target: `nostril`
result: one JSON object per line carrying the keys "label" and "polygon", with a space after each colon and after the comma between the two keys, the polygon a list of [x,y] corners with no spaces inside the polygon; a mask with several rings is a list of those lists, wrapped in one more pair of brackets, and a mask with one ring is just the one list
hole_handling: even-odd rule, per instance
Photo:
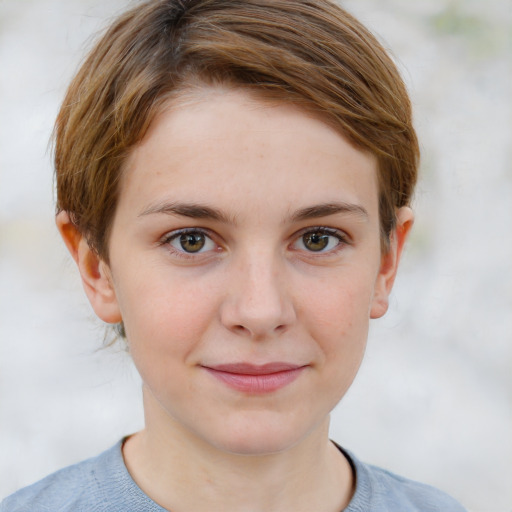
{"label": "nostril", "polygon": [[[263,334],[259,333],[257,329],[251,330],[250,328],[240,324],[236,324],[231,327],[232,331],[241,335],[247,335],[259,337]],[[287,328],[287,326],[281,323],[272,330],[274,334],[280,334],[284,332]]]}

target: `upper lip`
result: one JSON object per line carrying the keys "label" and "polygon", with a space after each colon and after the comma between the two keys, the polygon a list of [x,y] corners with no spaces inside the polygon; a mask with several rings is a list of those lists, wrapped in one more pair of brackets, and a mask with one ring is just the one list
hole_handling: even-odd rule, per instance
{"label": "upper lip", "polygon": [[283,362],[272,362],[259,365],[243,362],[236,363],[231,363],[215,365],[204,365],[204,367],[215,371],[244,375],[266,375],[286,371],[295,370],[307,365],[296,364]]}

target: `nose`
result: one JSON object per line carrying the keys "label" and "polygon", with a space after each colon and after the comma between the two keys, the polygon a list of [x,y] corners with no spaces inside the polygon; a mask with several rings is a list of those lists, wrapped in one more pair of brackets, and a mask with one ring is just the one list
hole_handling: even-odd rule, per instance
{"label": "nose", "polygon": [[221,321],[227,329],[240,335],[261,340],[278,335],[288,330],[296,319],[296,314],[292,299],[288,291],[290,285],[287,281],[285,269],[276,262],[276,257],[270,254],[266,255],[260,254],[241,257],[238,263],[233,262],[234,269],[229,274],[228,292],[221,307]]}

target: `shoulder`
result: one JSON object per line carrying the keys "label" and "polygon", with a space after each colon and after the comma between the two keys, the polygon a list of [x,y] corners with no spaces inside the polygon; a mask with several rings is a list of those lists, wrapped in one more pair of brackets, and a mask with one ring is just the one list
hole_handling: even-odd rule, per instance
{"label": "shoulder", "polygon": [[18,491],[5,499],[0,505],[0,512],[115,512],[128,509],[134,511],[159,511],[163,510],[155,504],[138,488],[129,475],[123,461],[120,442],[98,456],[60,470],[48,476],[42,480]]}
{"label": "shoulder", "polygon": [[356,476],[356,491],[348,507],[345,512],[386,512],[390,510],[413,512],[466,512],[461,504],[445,493],[431,486],[407,479],[384,469],[361,462],[350,453],[344,452],[352,463]]}
{"label": "shoulder", "polygon": [[104,487],[97,474],[105,464],[111,465],[118,445],[98,456],[60,470],[50,475],[38,482],[22,489],[5,499],[0,506],[0,512],[19,512],[32,511],[43,512],[47,511],[58,512],[72,510],[81,510],[86,496],[88,505],[90,510],[103,510],[99,508],[94,508],[94,503],[103,501]]}

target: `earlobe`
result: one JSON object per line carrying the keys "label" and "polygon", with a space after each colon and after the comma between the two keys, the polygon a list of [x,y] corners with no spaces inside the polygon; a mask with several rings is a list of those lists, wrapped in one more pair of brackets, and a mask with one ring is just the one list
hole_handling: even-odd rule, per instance
{"label": "earlobe", "polygon": [[382,255],[379,273],[376,280],[373,298],[370,311],[370,318],[374,319],[382,317],[388,311],[389,302],[389,298],[397,272],[400,259],[404,246],[414,221],[414,215],[412,211],[409,207],[402,207],[397,212],[397,219],[396,226],[390,237],[390,246],[388,252]]}
{"label": "earlobe", "polygon": [[90,247],[86,239],[79,231],[70,218],[68,212],[62,211],[57,214],[56,223],[65,244],[78,267],[85,292],[95,312],[99,318],[108,323],[118,323],[122,321],[109,267]]}

